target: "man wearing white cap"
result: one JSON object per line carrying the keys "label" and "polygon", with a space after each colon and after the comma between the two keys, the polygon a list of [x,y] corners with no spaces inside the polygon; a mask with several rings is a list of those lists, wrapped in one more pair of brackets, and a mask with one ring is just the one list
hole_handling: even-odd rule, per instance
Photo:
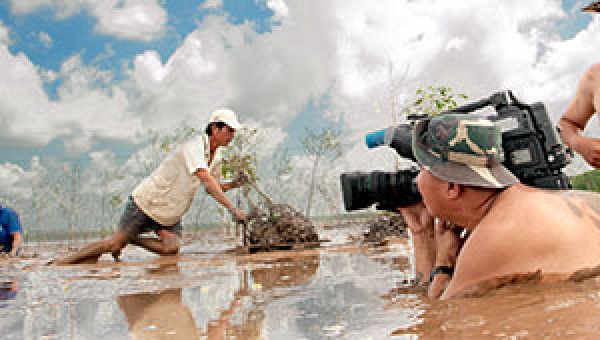
{"label": "man wearing white cap", "polygon": [[[117,260],[122,249],[129,243],[135,244],[160,255],[173,255],[179,253],[181,233],[181,219],[190,208],[199,187],[203,185],[208,193],[231,213],[234,219],[241,222],[245,221],[246,215],[242,210],[235,207],[224,192],[242,185],[245,180],[244,176],[239,176],[230,183],[219,183],[221,167],[221,147],[228,145],[233,138],[236,130],[242,128],[234,112],[228,109],[220,109],[213,112],[206,127],[205,133],[181,145],[159,165],[156,170],[140,182],[131,195],[120,220],[118,229],[111,238],[93,243],[85,247],[77,253],[62,259],[54,260],[53,264],[71,264],[95,261],[104,253],[112,253]],[[155,232],[159,238],[139,236],[146,232]]]}

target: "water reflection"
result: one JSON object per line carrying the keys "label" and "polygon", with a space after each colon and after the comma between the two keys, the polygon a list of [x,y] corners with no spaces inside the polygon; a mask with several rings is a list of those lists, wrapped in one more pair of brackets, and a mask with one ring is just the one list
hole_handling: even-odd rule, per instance
{"label": "water reflection", "polygon": [[[175,288],[149,293],[141,293],[118,296],[117,301],[119,307],[125,316],[126,321],[129,327],[130,333],[133,339],[162,339],[170,336],[180,339],[198,339],[197,329],[194,320],[190,311],[182,302],[182,288]],[[150,267],[145,270],[150,275],[179,274],[179,268],[176,263],[162,264],[156,267]]]}
{"label": "water reflection", "polygon": [[159,339],[171,336],[175,339],[198,339],[199,336],[195,322],[189,309],[182,302],[182,288],[168,289],[155,293],[142,293],[123,296],[118,296],[118,305],[124,314],[130,330],[130,334],[133,339]]}
{"label": "water reflection", "polygon": [[410,326],[421,313],[417,296],[412,295],[412,303],[397,309],[397,301],[409,301],[405,294],[390,294],[389,300],[381,297],[407,277],[408,268],[404,245],[396,245],[375,249],[351,245],[330,247],[314,250],[306,250],[242,256],[223,252],[158,259],[53,268],[44,266],[34,266],[18,272],[20,291],[8,307],[0,310],[1,339],[136,339],[141,338],[198,339],[324,339],[331,338],[362,339],[382,339],[403,325]]}
{"label": "water reflection", "polygon": [[267,306],[271,303],[279,299],[290,296],[298,292],[297,288],[308,283],[315,276],[320,263],[318,251],[285,257],[278,257],[246,260],[237,262],[240,268],[251,268],[242,270],[240,290],[236,294],[240,296],[246,296],[246,303],[239,322],[231,323],[223,335],[227,337],[233,337],[239,339],[265,339],[266,326]]}
{"label": "water reflection", "polygon": [[[215,339],[235,338],[242,339],[264,339],[265,306],[272,301],[293,293],[291,291],[279,294],[276,290],[282,288],[286,289],[305,284],[314,276],[319,265],[319,254],[315,252],[309,255],[294,257],[280,257],[272,255],[259,259],[238,259],[237,264],[239,283],[229,302],[218,311],[218,316],[207,320],[205,325],[197,325],[192,313],[182,296],[182,288],[165,289],[158,292],[123,295],[117,298],[118,305],[125,316],[132,339],[159,339],[170,337],[181,339],[196,339],[200,338]],[[171,275],[179,273],[180,269],[176,263],[147,268],[147,272],[150,276]],[[191,304],[200,300],[192,295]]]}
{"label": "water reflection", "polygon": [[241,266],[247,265],[251,267],[250,272],[250,277],[254,285],[260,285],[261,289],[270,290],[275,288],[299,286],[308,283],[315,274],[320,264],[319,260],[320,256],[318,252],[314,252],[295,255],[292,254],[286,257],[278,257],[259,259],[253,259],[245,261],[240,261],[237,263]]}

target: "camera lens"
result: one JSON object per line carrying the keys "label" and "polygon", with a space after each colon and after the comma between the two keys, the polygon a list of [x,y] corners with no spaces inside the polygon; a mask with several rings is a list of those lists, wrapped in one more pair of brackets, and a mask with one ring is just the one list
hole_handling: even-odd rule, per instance
{"label": "camera lens", "polygon": [[349,211],[366,208],[376,203],[380,205],[397,207],[404,206],[416,203],[420,201],[421,197],[416,185],[415,180],[418,173],[418,169],[412,167],[411,169],[401,170],[397,172],[388,172],[376,171],[369,173],[358,172],[346,173],[341,175],[341,184],[345,208]]}

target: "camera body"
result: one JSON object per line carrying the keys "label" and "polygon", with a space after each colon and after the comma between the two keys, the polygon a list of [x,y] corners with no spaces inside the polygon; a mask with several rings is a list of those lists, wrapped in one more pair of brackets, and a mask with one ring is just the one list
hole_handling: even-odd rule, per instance
{"label": "camera body", "polygon": [[491,97],[478,102],[451,110],[454,113],[469,113],[488,106],[493,106],[497,115],[487,117],[502,129],[502,144],[505,154],[504,166],[509,170],[523,183],[535,187],[553,189],[567,189],[571,187],[568,177],[563,173],[563,169],[570,163],[572,156],[571,151],[563,144],[557,131],[551,121],[544,105],[540,102],[528,105],[517,100],[511,91],[494,93]]}
{"label": "camera body", "polygon": [[[543,103],[525,104],[517,100],[511,91],[496,93],[489,97],[442,113],[461,113],[468,114],[491,106],[495,111],[495,115],[487,117],[502,129],[502,144],[505,154],[504,165],[523,183],[535,187],[551,189],[567,189],[571,187],[569,180],[563,170],[571,161],[572,155],[570,151],[562,142],[550,119]],[[378,209],[387,210],[416,203],[422,200],[414,181],[419,170],[410,169],[389,173],[376,172],[370,173],[348,173],[340,175],[345,206],[348,211],[364,208],[378,202]],[[366,136],[366,144],[370,148],[386,145],[392,148],[401,156],[408,159],[415,160],[412,150],[412,136],[415,120],[427,119],[426,115],[409,117],[410,122],[371,133]]]}

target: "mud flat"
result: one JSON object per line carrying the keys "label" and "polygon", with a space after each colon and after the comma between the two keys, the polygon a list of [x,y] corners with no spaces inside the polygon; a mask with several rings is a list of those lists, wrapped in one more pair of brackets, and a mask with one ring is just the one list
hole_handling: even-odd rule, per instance
{"label": "mud flat", "polygon": [[404,283],[412,277],[410,243],[401,237],[380,247],[351,241],[365,230],[365,224],[351,228],[319,230],[319,238],[332,240],[316,249],[274,251],[251,254],[236,254],[229,251],[239,245],[240,240],[213,232],[187,239],[180,256],[160,258],[131,246],[125,249],[122,263],[116,263],[106,256],[96,264],[46,268],[43,264],[63,249],[53,246],[31,258],[4,260],[0,263],[0,327],[3,339],[135,339],[213,339],[226,338],[249,339],[299,339],[474,338],[598,338],[600,313],[600,283],[592,277],[583,281],[540,285],[534,280],[517,285],[510,285],[476,298],[466,298],[449,301],[430,301],[419,290]]}

